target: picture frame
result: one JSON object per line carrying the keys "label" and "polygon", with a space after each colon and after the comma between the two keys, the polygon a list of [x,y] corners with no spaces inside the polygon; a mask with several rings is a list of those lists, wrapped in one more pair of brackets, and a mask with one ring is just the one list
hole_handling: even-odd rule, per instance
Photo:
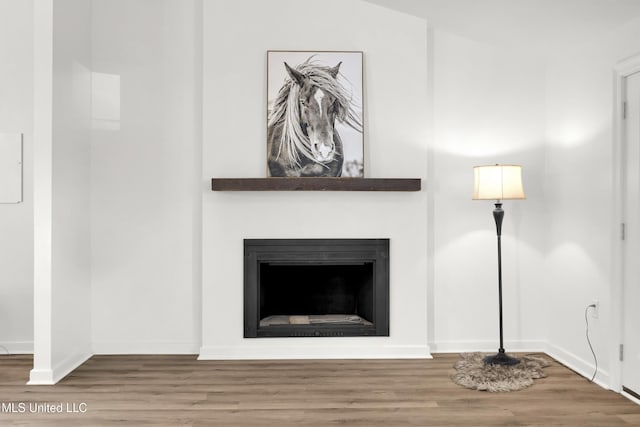
{"label": "picture frame", "polygon": [[363,77],[363,51],[302,51],[268,50],[267,55],[267,177],[313,177],[364,178]]}

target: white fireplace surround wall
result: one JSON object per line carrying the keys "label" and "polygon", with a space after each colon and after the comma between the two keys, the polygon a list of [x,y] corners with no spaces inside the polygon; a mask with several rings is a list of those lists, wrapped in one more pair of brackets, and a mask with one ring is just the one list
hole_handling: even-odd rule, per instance
{"label": "white fireplace surround wall", "polygon": [[[320,192],[213,192],[205,195],[203,205],[203,311],[201,359],[332,358],[430,358],[427,339],[427,196],[424,190],[416,193]],[[276,0],[269,3],[241,0],[232,2],[205,2],[203,14],[203,182],[208,183],[211,177],[264,177],[266,152],[265,98],[266,94],[266,50],[271,49],[311,50],[364,50],[365,118],[365,176],[370,177],[412,177],[427,178],[427,27],[425,21],[359,1],[325,0],[313,20],[308,20],[308,10],[297,0]],[[390,238],[390,337],[243,339],[243,238]],[[262,17],[251,20],[251,28],[237,24],[246,21],[246,13]]]}

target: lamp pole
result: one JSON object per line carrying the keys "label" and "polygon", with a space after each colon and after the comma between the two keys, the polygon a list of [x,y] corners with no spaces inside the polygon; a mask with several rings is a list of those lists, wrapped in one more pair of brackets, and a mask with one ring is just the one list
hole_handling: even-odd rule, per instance
{"label": "lamp pole", "polygon": [[499,305],[499,320],[500,346],[497,354],[491,356],[487,356],[484,360],[486,364],[497,365],[517,365],[521,360],[509,356],[505,353],[503,341],[503,325],[502,302],[502,270],[501,247],[501,233],[502,223],[504,216],[504,212],[501,201],[497,200],[495,204],[495,208],[493,214],[496,226],[497,240],[498,266],[498,283]]}

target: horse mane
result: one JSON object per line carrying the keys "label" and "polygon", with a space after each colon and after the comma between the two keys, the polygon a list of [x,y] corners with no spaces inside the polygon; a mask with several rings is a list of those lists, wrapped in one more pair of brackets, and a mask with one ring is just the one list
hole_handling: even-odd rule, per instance
{"label": "horse mane", "polygon": [[[298,100],[300,88],[289,76],[279,91],[268,121],[268,128],[281,126],[280,143],[278,158],[282,155],[287,159],[292,167],[300,167],[300,153],[308,159],[316,163],[324,165],[316,160],[312,154],[310,140],[301,127],[299,118],[300,114]],[[312,84],[335,98],[337,103],[337,120],[359,132],[362,132],[362,123],[355,108],[353,96],[339,81],[330,74],[330,68],[318,64],[311,56],[303,63],[294,68],[309,79]]]}

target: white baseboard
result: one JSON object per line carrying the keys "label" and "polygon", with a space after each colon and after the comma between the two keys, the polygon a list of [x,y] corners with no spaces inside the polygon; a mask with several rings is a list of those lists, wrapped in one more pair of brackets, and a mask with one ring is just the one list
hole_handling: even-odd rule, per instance
{"label": "white baseboard", "polygon": [[640,399],[638,399],[624,391],[623,390],[620,394],[629,400],[638,405],[640,405]]}
{"label": "white baseboard", "polygon": [[303,346],[263,345],[242,345],[238,346],[202,346],[198,360],[266,360],[289,359],[432,359],[429,346],[375,345],[347,346],[335,346],[307,345]]}
{"label": "white baseboard", "polygon": [[121,342],[108,342],[92,342],[93,354],[106,355],[151,354],[163,355],[172,354],[193,354],[195,355],[199,353],[199,344],[194,342],[145,342],[141,341]]}
{"label": "white baseboard", "polygon": [[33,341],[29,341],[25,342],[0,342],[0,356],[5,354],[9,355],[22,354],[33,354],[34,350],[34,346]]}
{"label": "white baseboard", "polygon": [[[490,341],[443,341],[430,343],[430,347],[433,353],[454,353],[477,352],[497,352],[499,346],[499,342],[488,340]],[[547,343],[541,340],[539,341],[506,341],[504,344],[507,353],[512,352],[544,352],[547,347]]]}
{"label": "white baseboard", "polygon": [[30,385],[51,385],[55,384],[54,380],[53,371],[52,369],[32,369],[30,372],[30,378],[27,384]]}
{"label": "white baseboard", "polygon": [[[488,353],[496,351],[496,343],[492,341],[448,341],[444,342],[434,342],[429,345],[363,345],[339,346],[317,345],[292,346],[274,345],[203,346],[199,349],[195,342],[101,342],[93,343],[93,354],[198,354],[198,360],[264,360],[287,359],[431,359],[431,353],[455,353],[479,351]],[[584,377],[590,379],[595,369],[595,365],[557,346],[544,341],[508,341],[504,344],[508,352],[543,352]],[[29,385],[46,385],[55,384],[90,358],[92,354],[87,352],[79,352],[67,358],[52,369],[31,369]],[[14,354],[26,354],[33,353],[33,343],[0,343]],[[610,378],[609,373],[599,368],[594,382],[604,388],[609,390]]]}
{"label": "white baseboard", "polygon": [[[547,343],[546,353],[556,360],[580,375],[588,379],[591,379],[595,370],[595,366],[593,363],[586,361],[575,355],[557,346],[550,343]],[[608,372],[603,370],[599,366],[594,382],[605,389],[610,389],[610,377]]]}
{"label": "white baseboard", "polygon": [[27,385],[54,385],[77,368],[88,360],[93,354],[86,352],[79,352],[71,355],[66,358],[51,369],[32,369],[30,373],[30,379]]}

